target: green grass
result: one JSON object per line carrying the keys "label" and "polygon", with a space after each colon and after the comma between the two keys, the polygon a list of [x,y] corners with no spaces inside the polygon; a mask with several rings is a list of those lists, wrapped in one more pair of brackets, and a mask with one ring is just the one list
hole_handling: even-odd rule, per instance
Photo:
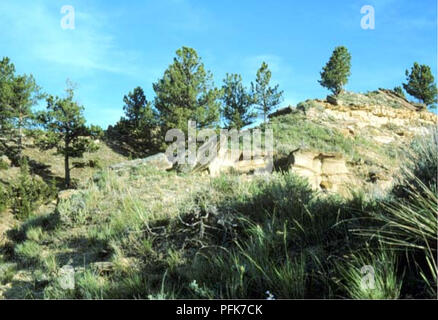
{"label": "green grass", "polygon": [[278,154],[286,155],[296,148],[307,149],[311,149],[323,152],[339,152],[346,155],[351,155],[354,151],[354,140],[346,137],[335,129],[330,128],[323,124],[318,124],[312,121],[308,120],[305,116],[300,113],[296,113],[274,118],[269,122],[274,132],[275,150]]}
{"label": "green grass", "polygon": [[382,247],[378,247],[372,249],[368,248],[361,252],[356,252],[347,257],[344,261],[340,261],[337,267],[341,280],[340,285],[344,290],[347,295],[346,298],[355,299],[399,299],[402,283],[397,273],[398,269],[397,262],[397,255],[388,248]]}
{"label": "green grass", "polygon": [[[307,181],[289,172],[277,172],[267,176],[222,175],[215,178],[196,174],[180,175],[174,172],[164,172],[146,167],[121,173],[103,170],[90,179],[86,186],[68,199],[61,200],[54,212],[32,216],[8,233],[9,251],[5,246],[5,263],[19,262],[1,281],[11,283],[13,290],[5,292],[6,297],[23,298],[28,297],[94,299],[125,298],[163,299],[168,298],[259,298],[317,298],[394,299],[409,297],[436,298],[431,291],[436,281],[436,264],[433,259],[436,254],[436,191],[430,183],[431,175],[424,175],[420,183],[403,182],[405,193],[394,193],[383,199],[358,191],[348,199],[333,195],[324,195],[311,190]],[[65,264],[75,267],[75,289],[63,290],[59,284],[59,271]],[[362,266],[373,266],[375,288],[371,291],[362,286],[364,276],[361,272]],[[11,272],[24,273],[29,280],[23,285],[12,279]],[[95,264],[106,262],[109,268],[101,271]],[[38,278],[44,274],[44,282]]]}

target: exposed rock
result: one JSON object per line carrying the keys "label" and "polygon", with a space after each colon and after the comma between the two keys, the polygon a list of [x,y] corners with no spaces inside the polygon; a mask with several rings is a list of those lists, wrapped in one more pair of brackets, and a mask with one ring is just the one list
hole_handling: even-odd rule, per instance
{"label": "exposed rock", "polygon": [[373,136],[373,139],[378,142],[382,144],[386,144],[390,143],[394,141],[394,137],[390,136],[386,136],[382,135],[380,136]]}
{"label": "exposed rock", "polygon": [[243,174],[256,174],[271,173],[273,166],[273,162],[271,157],[267,155],[262,155],[261,157],[249,159],[243,159],[243,151],[237,151],[237,158],[230,149],[225,152],[219,152],[217,156],[209,163],[207,164],[205,168],[211,176],[217,176],[221,173],[231,171]]}
{"label": "exposed rock", "polygon": [[207,172],[212,176],[217,176],[221,173],[231,171],[242,174],[254,174],[271,173],[273,169],[273,156],[263,153],[256,157],[252,157],[250,152],[249,154],[241,150],[234,149],[220,150],[220,144],[217,142],[213,150],[216,146],[217,154],[211,157],[211,159],[202,159],[201,161],[200,155],[204,154],[205,150],[203,148],[211,150],[211,146],[207,144],[207,147],[203,146],[198,152],[198,157],[195,165],[192,170],[195,172]]}
{"label": "exposed rock", "polygon": [[165,170],[170,170],[173,166],[172,162],[169,161],[167,157],[164,153],[159,153],[142,159],[138,159],[121,163],[114,165],[110,166],[109,168],[116,171],[127,170],[136,167],[145,166],[145,165],[154,167],[158,169]]}
{"label": "exposed rock", "polygon": [[303,177],[307,178],[313,189],[334,192],[345,193],[347,185],[353,181],[352,176],[347,167],[345,160],[341,155],[333,153],[322,153],[307,151],[299,151],[293,152],[289,155],[289,164],[292,171]]}
{"label": "exposed rock", "polygon": [[[358,105],[354,104],[350,105],[335,105],[323,102],[324,109],[323,114],[318,110],[312,109],[308,111],[307,116],[311,119],[332,119],[333,124],[338,129],[344,128],[350,131],[352,128],[359,129],[370,127],[380,128],[383,126],[395,126],[404,128],[404,133],[419,134],[424,130],[424,126],[435,125],[438,119],[437,115],[427,111],[418,111],[412,104],[410,108],[395,108],[383,105],[366,105],[368,104]],[[353,130],[354,132],[359,130]]]}

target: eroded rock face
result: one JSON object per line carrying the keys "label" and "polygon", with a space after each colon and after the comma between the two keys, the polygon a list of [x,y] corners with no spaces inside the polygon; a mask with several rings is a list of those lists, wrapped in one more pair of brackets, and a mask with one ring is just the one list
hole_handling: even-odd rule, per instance
{"label": "eroded rock face", "polygon": [[[319,102],[324,105],[326,115],[335,119],[336,119],[349,126],[353,126],[357,128],[363,128],[368,126],[379,127],[386,125],[394,125],[406,128],[405,129],[414,133],[421,133],[422,129],[422,125],[431,125],[436,123],[438,119],[436,115],[427,111],[419,111],[407,109],[397,109],[381,105],[366,105],[358,106],[352,105],[346,106],[329,104],[331,103]],[[313,115],[311,112],[310,116],[317,116],[317,114]],[[315,114],[315,109],[311,111]]]}
{"label": "eroded rock face", "polygon": [[233,158],[231,150],[226,152],[219,152],[217,156],[206,166],[206,170],[208,171],[211,176],[218,176],[220,173],[232,171],[244,174],[254,174],[271,173],[273,168],[273,164],[272,157],[266,155],[253,159],[247,160],[243,158],[243,153],[239,151],[237,154],[239,156]]}
{"label": "eroded rock face", "polygon": [[353,182],[353,177],[348,170],[345,159],[340,155],[332,153],[322,153],[307,151],[298,151],[290,154],[289,159],[289,166],[292,171],[308,180],[313,189],[334,192],[344,193],[347,191],[348,185]]}
{"label": "eroded rock face", "polygon": [[121,163],[114,165],[110,166],[110,169],[117,171],[123,170],[127,170],[131,168],[136,167],[147,165],[163,170],[167,170],[172,169],[173,165],[164,153],[159,153],[154,155],[147,157],[143,159],[138,159]]}

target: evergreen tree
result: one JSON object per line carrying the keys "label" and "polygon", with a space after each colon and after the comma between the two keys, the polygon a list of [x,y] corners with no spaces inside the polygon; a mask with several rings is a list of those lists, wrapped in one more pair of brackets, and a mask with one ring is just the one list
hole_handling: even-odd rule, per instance
{"label": "evergreen tree", "polygon": [[403,98],[406,98],[402,88],[401,86],[396,86],[393,90],[397,95]]}
{"label": "evergreen tree", "polygon": [[282,99],[283,91],[279,91],[279,84],[274,87],[270,87],[270,83],[272,75],[267,65],[264,61],[261,66],[257,72],[256,80],[256,84],[251,83],[253,98],[254,96],[254,102],[258,109],[262,112],[264,121],[266,124],[267,115],[277,106],[281,103]]}
{"label": "evergreen tree", "polygon": [[188,120],[196,121],[198,128],[213,127],[217,125],[219,120],[219,116],[220,104],[218,100],[220,97],[220,90],[214,88],[211,72],[205,70],[204,65],[194,49],[186,47],[176,50],[176,56],[173,62],[167,69],[164,74],[163,78],[152,86],[156,94],[155,103],[155,107],[159,112],[161,125],[164,132],[173,128],[177,128],[187,132],[187,124]]}
{"label": "evergreen tree", "polygon": [[15,76],[15,68],[8,58],[3,58],[0,62],[0,134],[4,137],[11,136],[16,143],[19,159],[21,159],[23,135],[23,129],[29,126],[33,118],[32,108],[43,96],[32,75],[29,76],[25,75]]}
{"label": "evergreen tree", "polygon": [[67,98],[62,98],[50,96],[47,99],[47,111],[38,113],[38,119],[46,131],[37,141],[38,146],[44,150],[56,148],[57,154],[64,155],[65,179],[65,184],[67,188],[71,186],[70,171],[70,158],[81,158],[85,152],[92,152],[97,151],[97,147],[93,142],[92,138],[98,137],[101,133],[100,128],[93,126],[87,128],[83,114],[84,108],[76,103],[73,99],[74,95],[73,88],[69,87],[67,90]]}
{"label": "evergreen tree", "polygon": [[124,96],[123,100],[125,104],[123,108],[125,112],[125,117],[122,117],[117,126],[118,131],[126,138],[128,143],[137,150],[144,151],[156,148],[155,135],[156,137],[158,126],[158,113],[147,100],[143,90],[141,87],[136,87],[133,91]]}
{"label": "evergreen tree", "polygon": [[251,110],[254,100],[251,94],[247,92],[246,88],[242,85],[242,77],[237,74],[227,74],[225,79],[223,80],[224,84],[222,88],[223,94],[222,98],[223,104],[223,115],[227,128],[235,128],[239,130],[244,127],[253,123],[256,114]]}
{"label": "evergreen tree", "polygon": [[17,146],[19,159],[21,159],[23,144],[23,129],[27,127],[31,124],[34,115],[32,109],[32,108],[43,95],[40,93],[40,89],[37,85],[32,75],[28,76],[24,75],[22,76],[18,76],[14,79],[12,87],[12,98],[10,102],[10,115],[15,131],[16,142]]}
{"label": "evergreen tree", "polygon": [[321,73],[321,80],[318,81],[322,86],[327,88],[332,91],[335,96],[341,93],[345,84],[348,82],[348,77],[352,74],[350,73],[351,63],[351,56],[347,49],[343,46],[338,46],[340,47],[336,47],[330,59],[326,65],[323,69]]}
{"label": "evergreen tree", "polygon": [[437,89],[430,67],[426,65],[419,65],[416,61],[410,71],[406,70],[407,83],[404,83],[403,86],[407,93],[416,98],[420,100],[428,106],[433,104],[437,102]]}
{"label": "evergreen tree", "polygon": [[11,103],[15,73],[15,66],[11,62],[9,58],[5,57],[0,61],[0,137],[5,137],[9,133],[12,126],[11,119]]}

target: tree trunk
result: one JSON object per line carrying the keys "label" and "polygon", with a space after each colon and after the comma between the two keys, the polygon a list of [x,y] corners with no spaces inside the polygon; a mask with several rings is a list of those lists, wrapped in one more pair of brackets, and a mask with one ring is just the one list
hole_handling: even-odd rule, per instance
{"label": "tree trunk", "polygon": [[70,173],[69,162],[69,158],[68,154],[65,154],[65,182],[66,188],[69,188],[70,186]]}

